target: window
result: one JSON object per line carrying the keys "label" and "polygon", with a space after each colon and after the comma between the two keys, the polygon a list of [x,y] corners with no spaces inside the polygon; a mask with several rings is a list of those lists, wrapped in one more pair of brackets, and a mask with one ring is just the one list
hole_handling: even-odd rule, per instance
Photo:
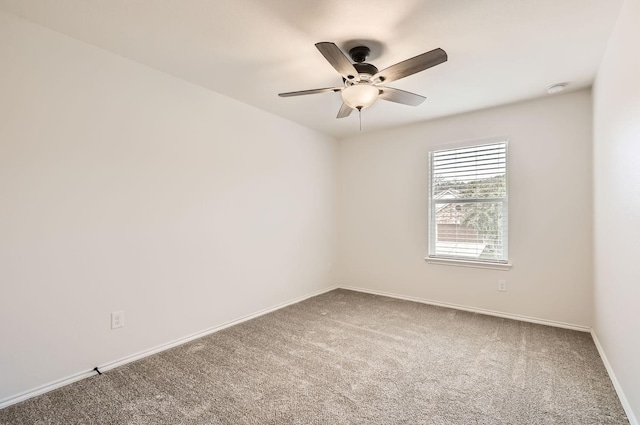
{"label": "window", "polygon": [[468,261],[479,263],[507,263],[508,220],[507,171],[507,141],[500,141],[487,144],[431,151],[429,155],[430,172],[429,193],[430,202],[429,215],[429,246],[428,259]]}

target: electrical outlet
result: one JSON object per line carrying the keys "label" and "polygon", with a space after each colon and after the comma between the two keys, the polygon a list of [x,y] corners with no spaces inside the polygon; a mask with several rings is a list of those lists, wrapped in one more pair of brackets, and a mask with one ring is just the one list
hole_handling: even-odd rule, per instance
{"label": "electrical outlet", "polygon": [[115,312],[111,312],[111,329],[115,329],[120,328],[124,326],[124,311],[119,311]]}
{"label": "electrical outlet", "polygon": [[506,280],[498,280],[498,291],[507,291],[507,285]]}

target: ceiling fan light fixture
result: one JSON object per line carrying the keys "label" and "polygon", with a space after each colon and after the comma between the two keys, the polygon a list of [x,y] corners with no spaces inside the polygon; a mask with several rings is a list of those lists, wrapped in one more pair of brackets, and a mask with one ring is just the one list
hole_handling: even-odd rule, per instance
{"label": "ceiling fan light fixture", "polygon": [[345,104],[354,109],[364,109],[369,107],[377,100],[379,93],[379,89],[373,85],[363,84],[355,84],[345,88],[341,93],[342,97]]}

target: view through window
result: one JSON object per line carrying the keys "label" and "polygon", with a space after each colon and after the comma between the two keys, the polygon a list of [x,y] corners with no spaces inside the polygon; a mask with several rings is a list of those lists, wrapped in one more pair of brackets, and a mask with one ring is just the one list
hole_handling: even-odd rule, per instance
{"label": "view through window", "polygon": [[507,141],[502,142],[435,151],[430,152],[430,195],[429,258],[438,258],[507,263],[508,200],[507,195]]}

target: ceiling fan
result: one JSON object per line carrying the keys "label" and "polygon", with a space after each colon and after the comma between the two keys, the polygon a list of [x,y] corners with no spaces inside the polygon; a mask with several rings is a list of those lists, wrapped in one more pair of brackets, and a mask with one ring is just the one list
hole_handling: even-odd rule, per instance
{"label": "ceiling fan", "polygon": [[427,69],[447,61],[447,55],[445,51],[439,48],[430,51],[398,63],[380,71],[373,65],[365,62],[370,54],[370,49],[365,46],[358,46],[350,49],[349,54],[351,62],[335,44],[330,42],[321,42],[315,44],[319,51],[343,78],[344,87],[334,87],[282,93],[278,96],[287,97],[332,92],[341,92],[343,104],[338,113],[337,118],[348,117],[354,108],[359,111],[372,105],[378,98],[389,101],[414,106],[421,104],[426,98],[420,95],[380,85],[397,80]]}

